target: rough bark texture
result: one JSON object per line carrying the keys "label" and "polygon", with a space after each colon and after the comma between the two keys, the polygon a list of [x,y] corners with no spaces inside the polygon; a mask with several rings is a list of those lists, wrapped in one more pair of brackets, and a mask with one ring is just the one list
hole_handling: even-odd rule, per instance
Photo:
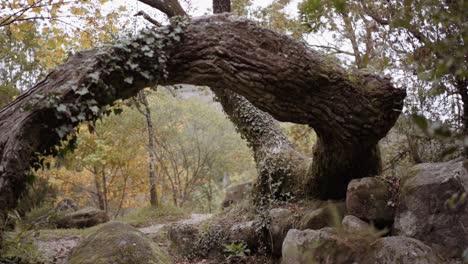
{"label": "rough bark texture", "polygon": [[212,4],[213,6],[213,13],[216,14],[222,13],[225,12],[231,12],[231,0],[213,0]]}
{"label": "rough bark texture", "polygon": [[[177,71],[171,70],[170,82],[186,82],[201,85],[208,85],[213,88],[228,88],[243,96],[256,106],[269,113],[278,120],[311,125],[317,133],[320,140],[315,148],[310,180],[307,184],[309,195],[321,198],[344,198],[347,183],[354,178],[377,175],[380,170],[380,160],[376,146],[377,141],[384,136],[394,123],[400,112],[405,91],[393,88],[389,79],[381,78],[361,72],[348,72],[326,57],[285,36],[260,28],[249,22],[237,20],[230,23],[232,17],[225,16],[227,23],[223,23],[224,33],[218,36],[215,32],[221,24],[217,22],[208,23],[196,33],[205,35],[203,42],[189,34],[185,35],[184,44],[174,57],[174,65],[177,65]],[[181,63],[178,58],[184,60],[191,56],[190,63]],[[207,21],[214,18],[205,18]]]}
{"label": "rough bark texture", "polygon": [[[284,135],[278,126],[277,121],[268,114],[258,109],[243,97],[229,90],[215,89],[211,88],[220,102],[224,111],[229,117],[238,130],[242,137],[244,137],[253,150],[258,172],[258,178],[255,185],[256,201],[263,196],[267,197],[271,195],[277,198],[287,198],[285,195],[297,197],[297,198],[304,197],[304,182],[307,182],[306,177],[306,170],[310,160],[293,149],[292,145]],[[213,13],[217,14],[231,11],[231,0],[213,0]],[[159,10],[159,6],[153,5],[151,6],[166,14],[170,19],[173,15],[186,16],[186,13],[176,10],[172,12],[166,12],[168,8]]]}
{"label": "rough bark texture", "polygon": [[[320,139],[311,171],[318,177],[314,182],[325,186],[308,186],[314,190],[319,190],[319,196],[325,198],[344,197],[346,188],[336,190],[335,183],[341,188],[342,176],[348,179],[368,176],[377,170],[363,162],[373,162],[376,155],[375,146],[393,125],[400,112],[405,94],[404,90],[395,89],[387,79],[357,72],[349,73],[326,57],[285,36],[257,26],[253,22],[224,14],[193,19],[182,33],[181,41],[176,43],[167,28],[161,28],[157,34],[148,32],[133,40],[102,48],[85,51],[73,56],[36,85],[0,111],[0,206],[3,210],[12,208],[24,187],[25,174],[36,160],[36,152],[43,153],[59,142],[58,127],[78,125],[80,120],[73,121],[66,115],[57,115],[60,111],[59,104],[77,105],[91,102],[97,106],[107,105],[117,99],[133,96],[141,89],[156,84],[170,84],[185,83],[209,86],[216,89],[229,89],[243,96],[257,107],[279,120],[311,125],[316,131]],[[43,103],[50,97],[37,98],[37,94],[54,95],[55,103],[30,106],[33,100]],[[79,110],[86,113],[86,119],[93,119],[94,107]],[[160,66],[166,57],[168,61],[168,69]]]}
{"label": "rough bark texture", "polygon": [[166,14],[170,17],[177,16],[186,16],[185,10],[182,8],[178,0],[137,0],[157,9]]}
{"label": "rough bark texture", "polygon": [[258,109],[243,97],[228,90],[217,89],[215,87],[213,90],[224,110],[238,130],[241,135],[246,139],[253,151],[259,174],[256,186],[256,192],[263,194],[270,194],[277,198],[288,198],[283,196],[288,193],[295,197],[303,197],[305,193],[305,184],[307,176],[307,166],[311,163],[311,158],[306,157],[295,150],[290,142],[282,132],[277,121],[273,119],[270,115]]}
{"label": "rough bark texture", "polygon": [[[223,108],[223,109],[240,133],[247,141],[253,151],[258,173],[255,187],[256,203],[262,203],[261,197],[271,197],[279,199],[286,199],[291,197],[302,198],[306,193],[304,187],[304,182],[307,182],[306,177],[309,176],[306,171],[311,159],[303,156],[293,148],[292,144],[282,132],[277,121],[267,113],[260,110],[253,105],[245,98],[229,90],[212,88]],[[213,13],[217,14],[231,11],[231,0],[213,0]]]}

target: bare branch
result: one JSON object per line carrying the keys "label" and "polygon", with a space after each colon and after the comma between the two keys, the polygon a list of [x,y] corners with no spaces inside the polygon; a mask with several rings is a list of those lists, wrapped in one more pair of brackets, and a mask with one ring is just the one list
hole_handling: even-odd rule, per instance
{"label": "bare branch", "polygon": [[140,11],[133,16],[141,16],[146,20],[157,27],[161,27],[161,23],[160,23],[156,20],[150,16],[145,12],[144,11]]}

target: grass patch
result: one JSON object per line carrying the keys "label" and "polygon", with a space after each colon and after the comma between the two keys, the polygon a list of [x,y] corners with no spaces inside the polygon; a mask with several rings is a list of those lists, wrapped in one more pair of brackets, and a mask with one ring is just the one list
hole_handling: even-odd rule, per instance
{"label": "grass patch", "polygon": [[28,232],[6,232],[4,236],[3,247],[0,252],[0,256],[7,258],[14,257],[19,257],[23,261],[27,263],[39,263],[42,261],[41,256],[34,242]]}
{"label": "grass patch", "polygon": [[157,207],[146,207],[137,209],[125,216],[115,219],[119,221],[125,222],[135,227],[142,227],[149,226],[155,224],[178,220],[188,218],[190,217],[190,213],[185,211],[181,208],[175,206],[169,205],[161,205]]}

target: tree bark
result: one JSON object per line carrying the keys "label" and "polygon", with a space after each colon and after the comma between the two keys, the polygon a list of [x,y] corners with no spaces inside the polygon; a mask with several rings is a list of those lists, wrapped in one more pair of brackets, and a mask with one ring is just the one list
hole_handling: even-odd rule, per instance
{"label": "tree bark", "polygon": [[213,0],[212,5],[214,14],[217,14],[225,12],[231,12],[231,0]]}
{"label": "tree bark", "polygon": [[[357,72],[347,72],[331,60],[284,35],[259,27],[251,21],[228,15],[223,14],[191,20],[181,34],[174,26],[165,27],[156,32],[147,32],[130,41],[126,40],[111,46],[89,50],[76,54],[37,84],[0,111],[0,206],[3,210],[12,208],[24,187],[25,175],[31,165],[37,166],[38,158],[37,153],[48,153],[61,139],[59,131],[65,126],[75,127],[82,120],[75,117],[85,112],[85,119],[95,119],[96,107],[110,104],[119,98],[129,98],[143,88],[156,84],[174,84],[185,83],[210,86],[215,89],[229,89],[243,96],[253,104],[279,120],[307,124],[314,128],[320,140],[315,152],[311,170],[314,180],[307,185],[312,190],[319,190],[317,194],[309,191],[310,195],[326,198],[344,197],[346,188],[344,182],[354,178],[372,175],[378,170],[375,164],[364,164],[374,162],[377,155],[375,148],[377,143],[394,124],[402,108],[405,91],[394,88],[388,79]],[[68,105],[70,114],[64,114],[61,105]],[[54,99],[54,104],[47,104],[52,95]],[[181,40],[176,43],[176,34],[180,34]],[[324,184],[323,188],[313,184]],[[167,58],[167,67],[163,63]],[[34,100],[39,103],[31,105]]]}
{"label": "tree bark", "polygon": [[158,205],[157,189],[156,183],[155,160],[155,156],[154,152],[155,150],[154,137],[154,133],[152,117],[151,112],[147,98],[143,90],[138,93],[139,102],[143,105],[144,109],[139,109],[145,118],[146,123],[148,132],[148,144],[147,149],[148,147],[149,163],[149,183],[150,203],[153,207]]}
{"label": "tree bark", "polygon": [[291,143],[283,133],[280,128],[278,122],[268,114],[258,109],[243,97],[228,90],[213,88],[212,90],[216,95],[224,110],[239,132],[252,148],[257,167],[258,177],[255,187],[255,194],[268,194],[275,198],[286,199],[292,196],[298,198],[304,198],[305,190],[304,182],[307,182],[307,177],[310,176],[307,172],[311,159],[302,155],[294,149]]}

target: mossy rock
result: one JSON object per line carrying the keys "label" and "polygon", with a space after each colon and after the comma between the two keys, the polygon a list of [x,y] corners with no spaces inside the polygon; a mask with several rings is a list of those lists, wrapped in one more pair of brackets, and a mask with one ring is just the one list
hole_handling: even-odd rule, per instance
{"label": "mossy rock", "polygon": [[127,224],[120,222],[111,222],[104,225],[95,232],[91,234],[86,238],[76,247],[72,251],[69,258],[69,264],[126,264],[130,263],[147,264],[162,264],[171,263],[170,258],[163,251],[141,232]]}

